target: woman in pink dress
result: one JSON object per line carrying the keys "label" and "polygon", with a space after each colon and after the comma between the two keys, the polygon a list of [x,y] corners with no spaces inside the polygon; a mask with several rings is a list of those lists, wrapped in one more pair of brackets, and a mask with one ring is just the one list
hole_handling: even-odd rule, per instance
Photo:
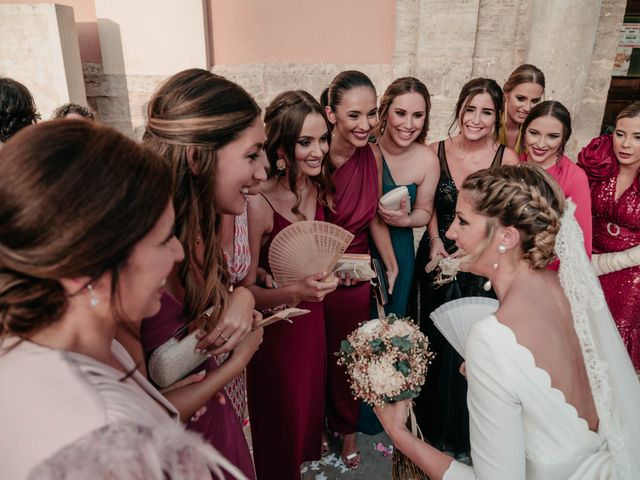
{"label": "woman in pink dress", "polygon": [[[588,180],[584,172],[568,158],[564,154],[564,148],[571,134],[571,117],[569,111],[558,101],[546,101],[539,104],[532,109],[523,125],[523,151],[520,157],[523,162],[535,164],[545,169],[559,184],[567,198],[571,198],[576,205],[575,216],[583,232],[585,249],[590,257],[592,249],[592,232],[591,199]],[[550,268],[557,268],[558,263],[554,262]]]}
{"label": "woman in pink dress", "polygon": [[596,137],[578,156],[578,163],[586,172],[590,181],[593,213],[594,245],[593,261],[608,304],[636,370],[640,371],[640,175],[640,102],[636,102],[623,109],[617,117],[614,134]]}
{"label": "woman in pink dress", "polygon": [[[256,472],[258,479],[300,480],[300,463],[320,459],[323,425],[326,360],[325,328],[322,298],[337,287],[338,279],[329,272],[316,272],[303,281],[273,288],[250,287],[258,309],[275,309],[284,305],[295,305],[311,312],[294,319],[292,324],[283,321],[269,326],[265,329],[263,344],[249,364],[247,371],[249,406]],[[330,129],[319,103],[305,91],[288,91],[277,96],[266,109],[265,122],[267,135],[266,150],[270,165],[270,177],[258,196],[251,198],[249,205],[250,239],[253,260],[246,284],[255,283],[258,267],[270,273],[268,255],[272,240],[283,228],[302,220],[324,220],[324,205],[331,205],[333,186],[325,157],[329,149]]]}
{"label": "woman in pink dress", "polygon": [[[334,170],[333,179],[336,189],[333,207],[325,209],[326,219],[350,231],[355,237],[347,249],[348,253],[369,254],[369,236],[375,244],[386,268],[391,291],[398,269],[389,232],[384,222],[376,215],[378,199],[382,190],[382,164],[379,149],[369,144],[368,139],[378,122],[377,113],[376,92],[371,80],[363,73],[356,71],[344,71],[337,75],[323,95],[323,103],[329,120],[333,126],[331,147],[329,152],[331,164]],[[355,435],[361,402],[354,399],[349,386],[345,368],[338,366],[333,353],[339,350],[341,342],[362,322],[370,319],[371,287],[369,282],[356,282],[346,279],[336,291],[325,298],[324,309],[327,332],[327,404],[326,408],[329,430],[337,432],[343,436],[342,457],[347,468],[356,468],[360,461]]]}
{"label": "woman in pink dress", "polygon": [[[215,395],[241,373],[261,342],[263,329],[252,330],[254,300],[247,288],[237,287],[230,293],[237,272],[228,247],[225,251],[221,233],[221,214],[243,215],[247,194],[266,178],[266,160],[263,149],[265,137],[259,109],[255,102],[240,86],[202,69],[192,69],[178,73],[165,82],[150,100],[144,142],[168,160],[174,172],[174,207],[176,211],[175,231],[185,250],[185,259],[168,278],[160,312],[142,323],[141,334],[145,355],[149,355],[189,322],[203,330],[201,339],[196,348],[210,356],[204,366],[207,374],[203,380],[191,385],[184,395],[197,409],[204,403],[208,410],[198,419],[187,423],[188,428],[199,432],[232,462],[249,478],[255,478],[250,452],[238,417],[242,408],[237,398],[229,398],[228,391],[223,391],[223,400]],[[215,307],[209,319],[201,315],[210,306]],[[231,353],[223,363],[219,354]]]}
{"label": "woman in pink dress", "polygon": [[499,142],[504,145],[514,150],[518,153],[522,153],[522,140],[524,132],[523,125],[531,109],[543,100],[545,88],[545,78],[543,72],[535,66],[530,64],[523,64],[516,68],[510,75],[503,85],[504,99],[504,104],[500,118]]}

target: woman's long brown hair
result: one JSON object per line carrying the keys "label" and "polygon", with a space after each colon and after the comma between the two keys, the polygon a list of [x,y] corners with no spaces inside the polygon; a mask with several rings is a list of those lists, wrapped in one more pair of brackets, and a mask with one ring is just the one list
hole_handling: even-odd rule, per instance
{"label": "woman's long brown hair", "polygon": [[[229,278],[221,240],[221,218],[216,206],[214,187],[215,181],[216,151],[235,139],[259,117],[260,109],[250,95],[238,85],[222,77],[201,69],[189,69],[172,76],[153,94],[148,106],[148,121],[143,139],[144,143],[167,159],[172,164],[174,179],[174,206],[176,214],[176,236],[182,242],[185,252],[185,260],[180,264],[179,273],[180,280],[185,290],[184,305],[188,320],[200,318],[203,312],[210,306],[216,306],[210,318],[210,325],[215,325],[226,307]],[[204,257],[201,262],[196,255],[196,241],[200,233],[204,247]],[[197,175],[192,171],[189,165],[189,157],[197,166]]]}

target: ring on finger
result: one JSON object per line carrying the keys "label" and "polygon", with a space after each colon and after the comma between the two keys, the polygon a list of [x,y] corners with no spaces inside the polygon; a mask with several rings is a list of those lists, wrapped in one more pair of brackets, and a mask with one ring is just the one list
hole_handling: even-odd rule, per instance
{"label": "ring on finger", "polygon": [[229,341],[230,340],[230,336],[229,338],[225,337],[225,336],[221,331],[219,336],[223,339],[225,343]]}

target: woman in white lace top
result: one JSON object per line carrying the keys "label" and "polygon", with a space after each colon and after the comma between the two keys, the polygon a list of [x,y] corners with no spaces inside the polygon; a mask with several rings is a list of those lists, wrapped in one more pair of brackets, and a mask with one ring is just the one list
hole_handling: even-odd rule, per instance
{"label": "woman in white lace top", "polygon": [[[465,253],[460,267],[490,278],[501,305],[495,314],[474,324],[465,345],[471,444],[473,467],[463,465],[413,436],[405,426],[410,404],[401,402],[378,409],[377,413],[396,446],[424,470],[432,480],[443,479],[628,479],[638,478],[639,461],[636,436],[639,429],[640,390],[630,362],[602,299],[602,295],[583,248],[581,234],[573,216],[575,206],[568,200],[566,212],[564,198],[556,183],[538,167],[522,165],[477,172],[465,180],[457,203],[456,218],[447,234]],[[557,255],[562,263],[559,274],[545,268]]]}

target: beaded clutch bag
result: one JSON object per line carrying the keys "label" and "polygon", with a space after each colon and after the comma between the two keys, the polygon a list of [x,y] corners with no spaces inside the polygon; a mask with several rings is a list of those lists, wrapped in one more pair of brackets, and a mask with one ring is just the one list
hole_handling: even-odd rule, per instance
{"label": "beaded clutch bag", "polygon": [[207,360],[207,355],[195,352],[195,348],[200,340],[196,337],[197,331],[195,329],[192,333],[179,340],[173,337],[156,349],[152,354],[148,363],[148,373],[153,382],[161,388],[165,388],[188,375],[192,371]]}

